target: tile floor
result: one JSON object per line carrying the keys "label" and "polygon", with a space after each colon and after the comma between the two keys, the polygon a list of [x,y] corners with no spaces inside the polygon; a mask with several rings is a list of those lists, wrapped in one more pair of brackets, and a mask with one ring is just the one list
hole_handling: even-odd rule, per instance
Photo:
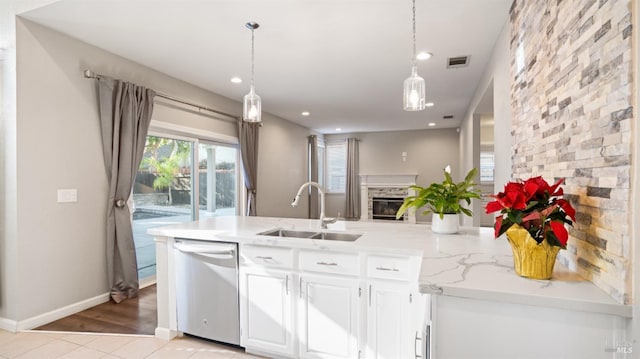
{"label": "tile floor", "polygon": [[12,333],[0,330],[0,358],[33,359],[50,359],[59,358],[70,359],[74,358],[83,359],[101,358],[106,359],[131,359],[154,358],[179,359],[186,358],[201,359],[205,358],[220,359],[224,358],[241,359],[256,359],[261,357],[250,355],[237,348],[224,346],[200,339],[188,337],[179,338],[169,341],[160,340],[151,336],[100,334],[93,334],[62,332],[28,331],[17,333]]}

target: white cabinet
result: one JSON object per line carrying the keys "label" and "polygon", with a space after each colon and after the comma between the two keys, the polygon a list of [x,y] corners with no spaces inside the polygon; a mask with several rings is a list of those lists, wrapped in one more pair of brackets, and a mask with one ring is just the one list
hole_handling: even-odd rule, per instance
{"label": "white cabinet", "polygon": [[241,299],[241,326],[242,330],[241,345],[271,353],[276,353],[288,356],[294,356],[293,316],[294,312],[292,285],[292,272],[273,270],[251,267],[242,267],[240,273]]}
{"label": "white cabinet", "polygon": [[368,286],[367,334],[367,358],[383,359],[404,358],[409,358],[410,328],[409,291],[406,284],[374,282]]}
{"label": "white cabinet", "polygon": [[348,278],[323,275],[301,274],[300,279],[300,291],[301,303],[298,314],[299,324],[300,358],[358,358],[359,280],[355,278]]}
{"label": "white cabinet", "polygon": [[418,292],[417,285],[420,257],[397,256],[323,250],[295,249],[250,245],[240,246],[241,343],[247,351],[268,356],[319,359],[399,359],[420,357],[424,350],[424,313],[426,306],[426,296]]}
{"label": "white cabinet", "polygon": [[425,295],[418,292],[408,283],[380,281],[369,281],[368,289],[366,357],[378,359],[413,358],[418,358],[422,356],[424,335],[425,310],[427,299]]}

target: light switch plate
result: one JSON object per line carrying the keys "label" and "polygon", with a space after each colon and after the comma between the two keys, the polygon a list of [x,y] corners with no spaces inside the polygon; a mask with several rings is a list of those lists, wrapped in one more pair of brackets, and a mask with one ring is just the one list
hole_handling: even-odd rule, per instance
{"label": "light switch plate", "polygon": [[70,203],[77,202],[77,189],[58,189],[57,192],[57,202],[60,203]]}

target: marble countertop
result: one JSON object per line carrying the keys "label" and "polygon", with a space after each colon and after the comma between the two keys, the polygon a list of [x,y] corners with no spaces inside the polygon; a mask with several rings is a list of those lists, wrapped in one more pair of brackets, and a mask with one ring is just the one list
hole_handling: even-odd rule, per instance
{"label": "marble countertop", "polygon": [[425,293],[485,300],[609,314],[631,318],[631,307],[620,304],[599,288],[557,262],[552,280],[533,280],[520,277],[514,272],[510,246],[506,239],[494,239],[492,228],[462,228],[458,234],[444,235],[432,233],[429,225],[415,224],[355,221],[341,221],[329,225],[328,231],[359,233],[363,235],[354,242],[272,237],[256,234],[274,228],[310,231],[320,231],[319,220],[283,218],[229,216],[220,217],[150,229],[148,233],[155,236],[209,240],[220,240],[247,244],[361,252],[365,251],[399,255],[417,255],[423,257],[419,279],[420,290]]}

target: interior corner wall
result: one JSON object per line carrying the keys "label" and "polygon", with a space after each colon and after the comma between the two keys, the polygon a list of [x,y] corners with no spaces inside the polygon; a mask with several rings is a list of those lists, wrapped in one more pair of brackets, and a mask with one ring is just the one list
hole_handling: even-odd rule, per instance
{"label": "interior corner wall", "polygon": [[[510,61],[509,43],[510,39],[510,26],[507,20],[501,32],[496,41],[490,58],[481,77],[460,128],[460,171],[466,173],[473,168],[479,168],[480,146],[479,125],[475,113],[477,108],[490,84],[493,83],[494,139],[495,168],[494,177],[494,192],[500,191],[505,183],[511,179],[511,155],[513,151],[511,137],[510,73],[509,71]],[[479,226],[481,216],[474,214],[483,212],[481,201],[473,200],[473,207],[474,215],[472,219],[465,216],[463,224]]]}
{"label": "interior corner wall", "polygon": [[[359,138],[359,174],[417,174],[417,185],[426,186],[433,182],[443,182],[443,170],[448,164],[452,167],[454,179],[464,175],[458,173],[459,163],[459,150],[458,135],[455,127],[446,129],[430,129],[406,131],[378,132],[332,135],[325,135],[325,142],[345,139],[351,137]],[[345,196],[341,194],[329,194],[327,198],[326,208],[327,216],[336,216],[338,212],[345,214]],[[430,222],[431,217],[418,215],[417,220],[421,222]],[[406,162],[403,159],[402,152],[407,152]]]}
{"label": "interior corner wall", "polygon": [[[2,269],[2,296],[11,295],[13,300],[2,299],[0,315],[21,322],[108,292],[106,269],[105,223],[107,183],[103,158],[97,107],[96,81],[82,77],[85,69],[149,87],[159,91],[225,112],[240,115],[241,103],[212,93],[32,22],[18,18],[16,22],[17,66],[17,112],[15,137],[7,139],[16,143],[15,191],[15,236],[5,228],[3,247],[15,248],[10,259],[3,251],[2,266],[14,263],[14,268]],[[270,215],[271,206],[276,208],[275,196],[290,198],[293,184],[298,185],[306,180],[306,157],[288,147],[291,143],[306,143],[307,129],[265,113],[260,142],[259,180],[274,184],[264,190],[262,215]],[[176,116],[166,120],[184,126],[195,126],[199,130],[220,133],[230,132],[234,124],[200,116],[184,111],[174,111]],[[78,201],[74,203],[57,203],[56,192],[64,187],[78,189]],[[156,104],[157,114],[167,113],[160,104]],[[10,312],[4,307],[11,303],[15,305]],[[280,182],[293,183],[288,188]],[[299,208],[300,213],[306,214],[306,209]],[[5,216],[10,208],[5,204]],[[295,173],[293,165],[301,168]]]}
{"label": "interior corner wall", "polygon": [[0,329],[15,330],[15,324],[5,322],[15,317],[16,309],[16,294],[12,289],[17,286],[16,278],[17,268],[16,262],[17,252],[15,237],[16,229],[16,179],[15,175],[16,167],[16,141],[15,137],[16,127],[16,44],[15,17],[17,5],[17,0],[0,1],[0,69],[1,73],[0,114],[0,252]]}
{"label": "interior corner wall", "polygon": [[[476,114],[471,114],[461,124],[459,135],[460,139],[460,160],[459,171],[462,177],[475,167],[479,169],[480,153],[480,115]],[[462,216],[462,224],[465,226],[479,226],[480,222],[481,202],[476,199],[472,200],[471,209],[474,214],[472,217]],[[476,183],[479,183],[479,173],[476,178]]]}
{"label": "interior corner wall", "polygon": [[512,170],[516,179],[540,175],[550,181],[565,177],[564,193],[578,211],[567,249],[560,252],[559,259],[566,265],[594,283],[622,304],[630,304],[632,279],[631,260],[632,239],[631,206],[632,141],[637,138],[633,124],[637,121],[633,107],[633,72],[632,32],[638,29],[632,26],[631,0],[607,1],[590,1],[569,0],[560,2],[517,1],[512,9],[511,20],[512,85],[513,123],[512,130],[515,147]]}
{"label": "interior corner wall", "polygon": [[308,181],[308,142],[307,137],[312,133],[309,129],[279,118],[262,114],[264,125],[260,130],[258,164],[257,209],[257,216],[276,217],[308,218],[308,196],[302,195],[298,207],[292,207],[291,203],[301,185]]}

